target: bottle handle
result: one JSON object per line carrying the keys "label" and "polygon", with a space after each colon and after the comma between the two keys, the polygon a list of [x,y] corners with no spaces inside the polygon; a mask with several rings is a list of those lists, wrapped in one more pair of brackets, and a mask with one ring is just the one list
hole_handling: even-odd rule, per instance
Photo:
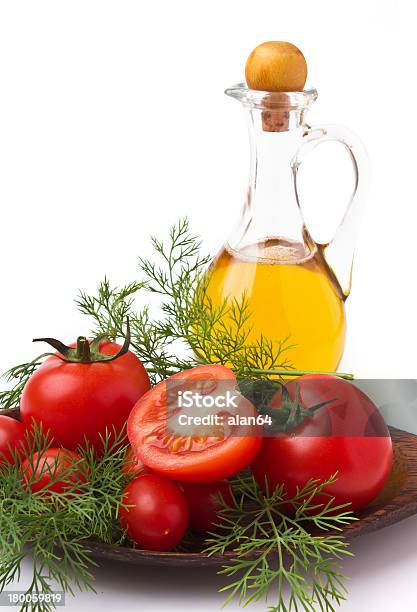
{"label": "bottle handle", "polygon": [[353,166],[354,174],[354,188],[343,217],[331,241],[325,245],[322,245],[326,260],[335,274],[346,298],[349,294],[351,287],[351,275],[356,237],[362,211],[362,205],[367,189],[369,178],[369,161],[365,147],[357,136],[345,127],[334,125],[322,125],[313,127],[308,126],[303,136],[303,142],[292,160],[292,166],[297,203],[301,211],[297,185],[297,176],[299,167],[309,153],[319,145],[325,142],[340,142],[348,152]]}

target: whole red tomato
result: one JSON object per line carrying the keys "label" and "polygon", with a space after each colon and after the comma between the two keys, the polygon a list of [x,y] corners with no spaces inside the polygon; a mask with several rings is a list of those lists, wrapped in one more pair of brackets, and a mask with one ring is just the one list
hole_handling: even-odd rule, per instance
{"label": "whole red tomato", "polygon": [[[39,491],[61,493],[69,489],[73,489],[74,485],[80,485],[86,482],[87,472],[87,468],[80,455],[74,452],[60,448],[50,448],[41,453],[35,451],[30,460],[26,459],[22,465],[22,480],[25,487],[30,489],[34,493]],[[74,488],[74,494],[78,490]]]}
{"label": "whole red tomato", "polygon": [[179,486],[174,482],[154,474],[143,474],[131,481],[124,490],[122,500],[124,505],[120,509],[120,519],[122,527],[126,529],[129,536],[138,546],[146,550],[167,551],[176,546],[182,539],[188,527],[189,513],[185,497]]}
{"label": "whole red tomato", "polygon": [[[257,425],[244,427],[238,425],[205,427],[203,432],[197,428],[195,435],[192,424],[185,432],[169,435],[167,415],[171,406],[170,401],[176,402],[179,390],[197,392],[203,397],[225,394],[225,386],[232,390],[237,388],[236,377],[230,369],[221,365],[201,365],[176,374],[156,385],[137,402],[128,419],[127,430],[130,443],[136,454],[151,470],[161,475],[181,481],[194,482],[209,482],[227,478],[250,464],[261,446],[261,439]],[[256,410],[249,400],[236,393],[238,416],[256,418]],[[224,423],[228,423],[230,415],[227,408],[223,408]],[[177,413],[181,412],[175,407]]]}
{"label": "whole red tomato", "polygon": [[220,510],[224,507],[220,499],[221,498],[226,505],[233,506],[233,499],[230,481],[224,480],[222,481],[203,483],[181,483],[188,504],[190,515],[190,528],[197,532],[204,533],[216,530],[216,525],[221,522]]}
{"label": "whole red tomato", "polygon": [[26,428],[24,424],[14,419],[4,415],[0,415],[0,464],[7,462],[12,462],[14,453],[24,450],[25,445],[25,436]]}
{"label": "whole red tomato", "polygon": [[95,352],[89,349],[90,343],[81,337],[76,348],[63,346],[62,350],[70,361],[61,361],[62,353],[50,356],[30,378],[23,391],[20,408],[23,422],[30,424],[33,420],[43,424],[44,431],[50,430],[55,445],[75,449],[87,438],[98,451],[102,450],[101,436],[105,436],[106,430],[120,432],[124,425],[134,404],[150,387],[149,377],[143,365],[135,355],[128,351],[111,361],[104,361],[102,357],[115,355],[123,348],[116,343],[106,342],[99,343]]}
{"label": "whole red tomato", "polygon": [[[297,396],[302,410],[313,408],[312,414],[305,413],[303,418],[289,430],[264,438],[260,451],[252,464],[252,471],[260,487],[265,489],[265,478],[271,493],[281,483],[290,498],[311,479],[326,480],[337,472],[337,480],[325,491],[335,498],[335,504],[351,503],[350,509],[357,510],[369,504],[381,491],[390,473],[392,465],[392,442],[386,424],[373,402],[360,390],[348,381],[332,376],[315,375],[302,377],[286,385],[287,394],[279,392],[271,402],[271,406],[278,411],[289,408],[288,400],[295,403]],[[319,408],[314,407],[324,402],[329,402]]]}

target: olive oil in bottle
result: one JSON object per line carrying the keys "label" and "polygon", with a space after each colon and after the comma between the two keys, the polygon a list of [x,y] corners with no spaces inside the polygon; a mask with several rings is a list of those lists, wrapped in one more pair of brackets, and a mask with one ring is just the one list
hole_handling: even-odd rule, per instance
{"label": "olive oil in bottle", "polygon": [[288,343],[294,346],[284,354],[297,369],[332,371],[336,369],[342,355],[345,337],[344,294],[326,263],[320,248],[315,245],[312,251],[302,243],[280,238],[267,238],[257,243],[249,245],[237,251],[226,245],[212,264],[209,273],[207,293],[214,305],[221,304],[227,297],[241,300],[244,294],[252,315],[247,324],[252,328],[248,340],[256,340],[261,334],[278,343],[288,336]]}

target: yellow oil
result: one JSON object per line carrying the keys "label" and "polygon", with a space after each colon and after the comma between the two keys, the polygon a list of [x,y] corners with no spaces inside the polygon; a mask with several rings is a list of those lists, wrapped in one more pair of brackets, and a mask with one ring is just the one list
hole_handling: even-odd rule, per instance
{"label": "yellow oil", "polygon": [[345,339],[345,327],[344,296],[338,283],[325,261],[321,248],[314,246],[311,250],[299,243],[279,238],[269,238],[244,248],[237,252],[226,246],[213,263],[209,271],[207,292],[214,304],[220,304],[227,298],[241,299],[245,293],[252,316],[249,323],[252,329],[248,340],[254,340],[262,334],[275,342],[289,336],[289,343],[296,346],[286,351],[285,356],[296,369],[332,371],[336,370],[342,355]]}

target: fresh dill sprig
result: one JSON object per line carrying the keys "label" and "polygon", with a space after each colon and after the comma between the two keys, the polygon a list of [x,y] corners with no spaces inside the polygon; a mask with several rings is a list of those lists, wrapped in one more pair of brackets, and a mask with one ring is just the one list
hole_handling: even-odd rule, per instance
{"label": "fresh dill sprig", "polygon": [[97,296],[91,296],[81,291],[75,302],[81,312],[93,318],[95,326],[94,331],[96,335],[105,331],[111,339],[123,336],[123,327],[128,316],[131,316],[135,296],[139,290],[144,287],[144,283],[140,282],[132,282],[119,289],[111,287],[109,280],[105,277],[98,287]]}
{"label": "fresh dill sprig", "polygon": [[30,377],[43,362],[43,356],[40,356],[31,361],[23,363],[13,367],[6,371],[3,376],[7,383],[14,383],[11,389],[0,391],[0,408],[4,409],[16,407],[19,405],[20,399],[25,385]]}
{"label": "fresh dill sprig", "polygon": [[[293,366],[282,354],[290,348],[288,338],[276,343],[262,336],[255,341],[249,341],[251,329],[251,314],[245,294],[241,299],[225,300],[219,304],[214,304],[207,292],[208,277],[207,268],[210,257],[201,253],[202,249],[200,239],[190,233],[188,219],[182,219],[172,226],[166,243],[154,237],[151,239],[155,254],[152,259],[139,258],[139,268],[143,279],[139,282],[130,284],[122,288],[111,287],[107,278],[100,284],[96,297],[81,292],[76,302],[80,311],[92,317],[95,324],[95,333],[106,333],[112,338],[122,335],[125,318],[129,315],[132,337],[132,348],[151,374],[154,383],[170,375],[202,363],[228,364],[238,375],[249,375],[253,368],[289,369]],[[160,297],[159,316],[153,318],[148,305],[139,310],[135,309],[133,296],[140,292],[156,294]]]}
{"label": "fresh dill sprig", "polygon": [[[74,595],[74,588],[94,590],[93,581],[93,569],[96,564],[89,553],[87,539],[96,539],[109,543],[121,543],[125,537],[118,525],[117,518],[126,477],[121,470],[125,455],[124,434],[109,433],[103,441],[104,451],[99,458],[89,444],[77,450],[83,459],[66,466],[59,462],[59,469],[54,470],[45,465],[50,481],[46,495],[44,491],[32,493],[28,487],[39,478],[33,469],[26,487],[22,481],[22,463],[26,458],[34,468],[39,467],[43,454],[51,445],[51,437],[35,424],[27,435],[27,445],[22,455],[15,454],[15,463],[0,465],[0,592],[15,580],[19,580],[21,563],[25,557],[32,558],[32,580],[27,590],[29,594],[51,594],[57,585],[61,590]],[[47,603],[43,596],[42,603],[24,604],[22,610],[48,611],[54,609],[53,603]],[[74,472],[82,467],[88,475],[84,484],[72,478]],[[65,491],[57,493],[51,489],[58,480],[68,484]],[[38,458],[34,459],[35,452]]]}
{"label": "fresh dill sprig", "polygon": [[231,508],[223,503],[218,531],[209,536],[205,552],[210,555],[232,550],[236,556],[218,572],[233,581],[220,590],[228,593],[225,604],[235,598],[244,606],[254,601],[267,598],[272,588],[277,587],[277,601],[267,609],[271,612],[288,612],[302,610],[313,612],[318,609],[333,612],[346,596],[345,578],[340,572],[340,560],[345,556],[353,554],[347,549],[348,545],[340,533],[343,527],[356,519],[348,508],[349,504],[336,506],[332,497],[326,493],[326,488],[336,480],[335,475],[323,482],[311,480],[291,499],[287,499],[283,486],[278,487],[272,494],[262,493],[252,477],[238,478],[233,482],[234,504]]}

